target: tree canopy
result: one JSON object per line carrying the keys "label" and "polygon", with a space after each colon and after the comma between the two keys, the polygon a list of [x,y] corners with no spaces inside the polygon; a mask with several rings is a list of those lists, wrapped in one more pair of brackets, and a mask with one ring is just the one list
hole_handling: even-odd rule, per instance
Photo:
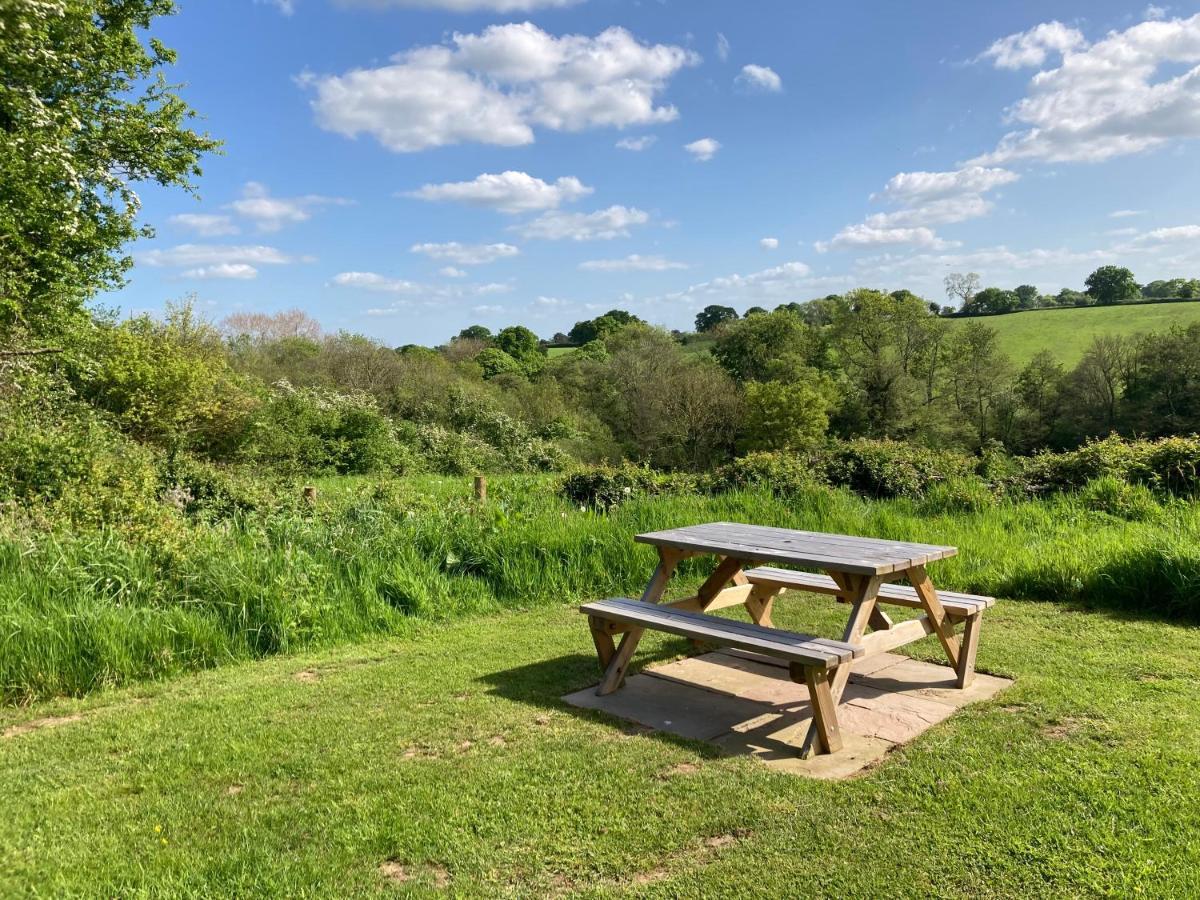
{"label": "tree canopy", "polygon": [[0,38],[3,42],[4,74],[0,82],[0,316],[0,331],[11,341],[15,332],[44,333],[63,327],[94,293],[119,286],[132,261],[123,248],[139,234],[137,183],[148,181],[190,189],[203,154],[217,148],[218,142],[186,126],[195,115],[161,73],[176,60],[173,51],[143,34],[157,17],[174,13],[174,0],[25,0],[0,3]]}
{"label": "tree canopy", "polygon": [[732,307],[717,305],[708,305],[696,316],[695,325],[697,332],[706,332],[711,331],[722,324],[738,319],[738,312]]}
{"label": "tree canopy", "polygon": [[1127,268],[1113,265],[1106,265],[1097,269],[1088,276],[1085,282],[1086,293],[1099,305],[1112,305],[1141,297],[1141,289],[1134,276],[1133,272]]}

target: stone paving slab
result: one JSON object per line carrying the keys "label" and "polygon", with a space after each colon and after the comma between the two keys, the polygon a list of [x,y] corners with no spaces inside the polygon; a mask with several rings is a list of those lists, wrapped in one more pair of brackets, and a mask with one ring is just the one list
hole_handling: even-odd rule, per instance
{"label": "stone paving slab", "polygon": [[837,753],[802,760],[797,755],[812,720],[806,687],[792,682],[780,661],[736,650],[720,650],[647,669],[627,679],[625,686],[607,697],[597,697],[593,687],[563,697],[570,705],[597,710],[664,732],[709,742],[731,755],[749,755],[778,770],[823,779],[840,779],[856,774],[902,744],[912,740],[968,703],[990,698],[1011,684],[1011,680],[980,674],[965,692],[954,687],[955,673],[946,666],[911,659],[897,654],[883,654],[855,661],[838,715],[845,747]]}

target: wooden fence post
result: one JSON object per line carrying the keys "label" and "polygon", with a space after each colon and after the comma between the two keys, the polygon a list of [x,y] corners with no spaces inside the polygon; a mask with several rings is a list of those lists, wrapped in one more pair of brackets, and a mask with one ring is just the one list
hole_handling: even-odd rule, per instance
{"label": "wooden fence post", "polygon": [[474,491],[475,499],[481,502],[487,500],[487,481],[485,476],[475,476],[474,481]]}

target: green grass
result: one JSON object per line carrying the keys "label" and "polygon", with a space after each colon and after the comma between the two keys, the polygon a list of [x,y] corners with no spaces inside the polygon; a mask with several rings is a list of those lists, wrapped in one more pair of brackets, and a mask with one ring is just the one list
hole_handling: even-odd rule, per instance
{"label": "green grass", "polygon": [[951,320],[956,324],[968,321],[983,322],[998,332],[1001,349],[1018,365],[1027,364],[1039,351],[1048,350],[1068,368],[1078,363],[1096,336],[1111,334],[1128,336],[1149,332],[1164,331],[1175,325],[1187,326],[1200,320],[1200,302],[1178,302],[1174,303],[1145,304],[1041,310],[998,316]]}
{"label": "green grass", "polygon": [[941,567],[944,586],[1024,599],[1057,600],[1200,618],[1200,504],[1175,501],[1137,523],[1090,510],[1076,497],[998,505],[975,513],[947,513],[909,501],[870,502],[843,491],[817,490],[781,500],[762,490],[707,496],[664,496],[630,502],[608,514],[579,509],[556,496],[553,477],[512,476],[491,478],[489,502],[481,507],[470,500],[470,479],[420,478],[378,482],[336,478],[320,484],[320,501],[311,513],[279,512],[211,523],[185,522],[151,535],[114,530],[38,531],[19,518],[0,519],[0,691],[9,703],[73,694],[250,659],[387,635],[407,635],[418,622],[542,606],[636,590],[652,560],[652,550],[631,541],[635,533],[697,522],[728,520],[957,545],[963,554]]}
{"label": "green grass", "polygon": [[[426,896],[440,892],[466,896],[830,896],[865,897],[1196,896],[1200,891],[1200,740],[1200,630],[1040,603],[1002,602],[985,619],[978,666],[1017,681],[996,700],[968,707],[855,780],[827,783],[777,773],[749,759],[720,757],[704,744],[661,735],[628,734],[611,718],[566,707],[558,697],[598,678],[590,642],[579,614],[558,606],[419,627],[410,637],[236,666],[162,683],[0,713],[0,731],[53,715],[78,720],[0,739],[0,894],[7,896]],[[838,612],[826,598],[781,602],[780,623],[792,628],[835,629]],[[686,651],[679,639],[650,635],[637,664]],[[412,880],[397,885],[380,871],[390,862]],[[929,638],[910,649],[936,660],[938,646]]]}
{"label": "green grass", "polygon": [[547,348],[547,356],[550,358],[560,357],[574,352],[578,348],[572,347],[565,347],[558,346]]}

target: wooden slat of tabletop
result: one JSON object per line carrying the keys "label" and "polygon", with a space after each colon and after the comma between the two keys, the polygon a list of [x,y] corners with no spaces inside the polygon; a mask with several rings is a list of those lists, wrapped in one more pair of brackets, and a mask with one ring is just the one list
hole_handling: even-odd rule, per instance
{"label": "wooden slat of tabletop", "polygon": [[953,556],[958,552],[953,547],[792,530],[734,523],[711,523],[637,535],[635,541],[731,556],[765,562],[780,562],[812,566],[855,574],[887,574]]}

